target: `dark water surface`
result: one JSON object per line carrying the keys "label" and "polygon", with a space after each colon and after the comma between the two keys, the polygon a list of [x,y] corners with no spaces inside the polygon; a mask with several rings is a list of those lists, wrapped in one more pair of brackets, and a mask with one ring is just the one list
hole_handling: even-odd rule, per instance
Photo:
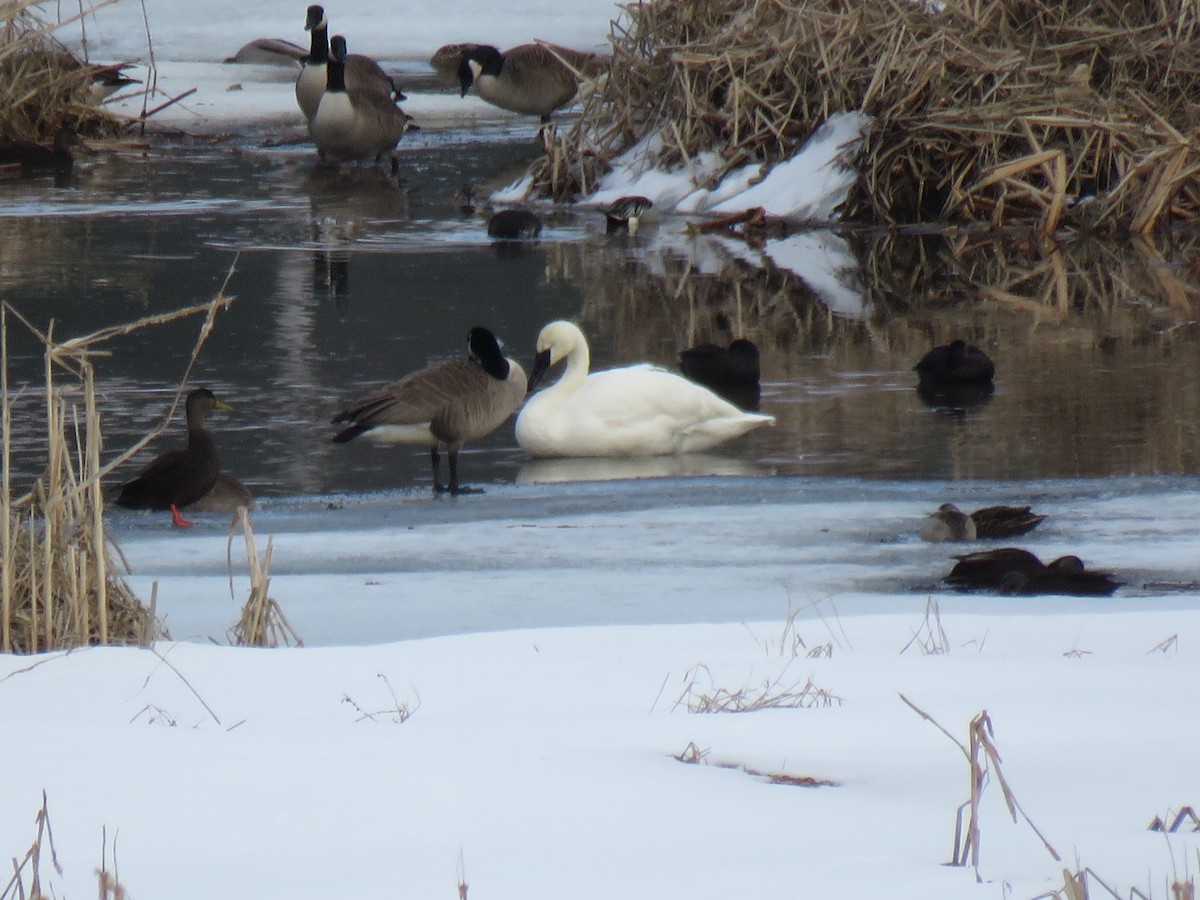
{"label": "dark water surface", "polygon": [[[636,237],[606,235],[595,211],[547,208],[541,242],[518,248],[490,243],[483,215],[463,215],[452,195],[464,182],[488,187],[509,181],[535,153],[532,130],[463,134],[427,131],[406,137],[399,184],[377,170],[319,171],[303,145],[266,149],[258,138],[217,144],[153,142],[151,153],[96,154],[63,186],[48,179],[0,182],[0,297],[61,339],[211,299],[236,263],[229,285],[235,303],[219,317],[192,376],[237,407],[211,419],[225,467],[265,496],[428,488],[428,456],[421,449],[331,444],[330,416],[354,397],[439,358],[463,353],[468,327],[486,324],[528,368],[539,327],[554,318],[575,318],[591,337],[594,368],[648,360],[672,367],[678,351],[698,341],[748,336],[763,348],[763,408],[779,422],[697,459],[533,464],[515,444],[511,424],[464,451],[463,478],[474,483],[652,474],[779,474],[898,479],[1022,479],[1147,474],[1200,474],[1200,334],[1195,319],[1194,240],[1173,234],[1159,245],[1082,242],[1055,245],[963,235],[801,235],[754,243],[686,234],[683,219],[662,218]],[[113,340],[110,357],[97,360],[107,459],[160,421],[188,361],[200,322],[189,319]],[[995,394],[976,404],[930,404],[917,393],[911,366],[929,346],[961,336],[983,345],[998,364]],[[10,389],[28,388],[14,400],[17,481],[36,475],[43,433],[40,346],[10,319],[8,340]],[[179,425],[127,469],[183,439]]]}

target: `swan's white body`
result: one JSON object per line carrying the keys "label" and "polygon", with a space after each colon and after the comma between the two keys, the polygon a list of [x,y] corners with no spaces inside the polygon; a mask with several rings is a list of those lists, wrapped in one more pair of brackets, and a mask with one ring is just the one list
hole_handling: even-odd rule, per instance
{"label": "swan's white body", "polygon": [[549,366],[566,359],[566,370],[558,382],[528,399],[516,422],[516,437],[520,446],[535,457],[583,457],[648,456],[700,452],[766,424],[774,424],[773,416],[746,413],[707,389],[654,365],[642,364],[588,374],[589,354],[585,337],[575,324],[559,321],[545,326],[538,338],[538,355],[548,354]]}

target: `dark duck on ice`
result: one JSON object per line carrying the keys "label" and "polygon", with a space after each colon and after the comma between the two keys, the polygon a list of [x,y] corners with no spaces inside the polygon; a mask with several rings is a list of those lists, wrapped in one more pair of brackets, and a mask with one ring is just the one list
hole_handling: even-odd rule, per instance
{"label": "dark duck on ice", "polygon": [[232,409],[229,405],[218,399],[207,387],[190,391],[186,400],[187,446],[169,451],[155,458],[134,478],[122,484],[115,502],[121,506],[132,509],[170,510],[174,526],[187,527],[194,524],[180,516],[179,509],[197,502],[212,489],[220,473],[219,459],[215,443],[205,427],[206,416],[213,409]]}

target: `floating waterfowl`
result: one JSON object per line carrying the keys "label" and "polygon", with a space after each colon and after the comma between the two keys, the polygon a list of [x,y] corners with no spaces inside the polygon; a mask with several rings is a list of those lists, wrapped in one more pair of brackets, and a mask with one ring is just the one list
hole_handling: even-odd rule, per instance
{"label": "floating waterfowl", "polygon": [[652,201],[644,196],[626,196],[617,199],[604,210],[606,221],[606,233],[612,233],[624,230],[634,236],[637,232],[639,227],[641,215],[648,209],[653,207]]}
{"label": "floating waterfowl", "polygon": [[[465,443],[487,435],[506,421],[525,398],[527,377],[518,363],[504,356],[493,333],[478,326],[468,333],[469,358],[442,361],[411,374],[397,383],[358,400],[332,420],[333,424],[351,423],[332,438],[335,443],[345,443],[366,432],[382,441],[430,447],[435,492],[455,495],[480,491],[460,484],[457,469],[458,452]],[[445,446],[449,456],[450,479],[448,485],[441,484],[438,446]]]}
{"label": "floating waterfowl", "polygon": [[0,166],[19,166],[23,175],[32,175],[41,172],[53,172],[63,174],[71,172],[74,164],[73,147],[83,146],[83,142],[78,136],[72,127],[63,125],[58,131],[51,147],[30,141],[14,141],[0,142]]}
{"label": "floating waterfowl", "polygon": [[405,130],[408,118],[398,106],[380,91],[372,88],[349,90],[345,78],[346,42],[343,36],[337,35],[330,40],[330,56],[325,68],[327,78],[325,91],[309,124],[309,132],[322,157],[354,161],[379,160],[387,155],[393,173],[399,167],[395,149]]}
{"label": "floating waterfowl", "polygon": [[927,352],[914,367],[922,383],[931,383],[937,385],[988,385],[993,381],[995,370],[992,360],[978,347],[957,339],[946,345],[937,346]]}
{"label": "floating waterfowl", "polygon": [[542,228],[542,222],[536,214],[526,209],[505,209],[495,213],[489,221],[487,231],[489,236],[504,240],[534,239],[540,235]]}
{"label": "floating waterfowl", "polygon": [[462,97],[473,85],[480,98],[500,108],[519,113],[539,116],[544,124],[554,111],[569,105],[575,100],[579,86],[579,76],[546,46],[535,44],[523,44],[502,53],[492,45],[473,45],[462,53],[458,69]]}
{"label": "floating waterfowl", "polygon": [[233,55],[224,59],[225,64],[272,65],[286,67],[302,66],[310,55],[310,51],[295,43],[281,38],[258,38],[245,44]]}
{"label": "floating waterfowl", "polygon": [[962,511],[953,503],[944,503],[935,512],[928,515],[919,530],[919,535],[922,540],[929,542],[959,542],[976,540],[977,530],[972,517]]}
{"label": "floating waterfowl", "polygon": [[757,346],[748,339],[740,338],[731,342],[728,347],[705,343],[681,351],[679,355],[680,369],[687,378],[707,387],[744,410],[757,411],[760,403],[760,355]]}
{"label": "floating waterfowl", "polygon": [[967,514],[951,503],[943,503],[936,512],[930,514],[919,530],[920,538],[932,542],[1009,538],[1026,534],[1045,520],[1046,516],[1034,513],[1029,506],[1022,507],[1001,505],[984,507]]}
{"label": "floating waterfowl", "polygon": [[[297,101],[307,121],[312,122],[328,84],[327,69],[331,52],[331,44],[328,34],[328,22],[322,5],[310,5],[307,10],[305,29],[311,31],[311,46],[295,85]],[[392,79],[373,58],[360,54],[347,54],[343,60],[346,91],[355,97],[377,94],[390,102],[402,101],[406,98]]]}
{"label": "floating waterfowl", "polygon": [[1057,594],[1087,596],[1109,596],[1121,585],[1108,571],[1087,571],[1079,557],[1067,554],[1045,565],[1031,552],[1019,548],[1007,547],[956,556],[957,563],[943,581],[963,590],[984,590],[1013,595]]}
{"label": "floating waterfowl", "polygon": [[180,516],[179,510],[198,501],[212,489],[220,473],[219,459],[215,443],[205,427],[206,416],[213,409],[232,409],[229,405],[218,399],[207,387],[190,391],[185,402],[188,440],[186,447],[166,452],[155,458],[134,478],[120,485],[115,504],[132,509],[170,510],[174,526],[187,527],[194,524]]}
{"label": "floating waterfowl", "polygon": [[1038,526],[1047,516],[1032,512],[1029,506],[1023,507],[998,505],[986,507],[973,511],[970,515],[978,537],[986,539],[1009,538],[1024,535]]}
{"label": "floating waterfowl", "polygon": [[655,366],[643,364],[589,374],[589,349],[582,331],[571,322],[557,321],[544,326],[537,340],[537,357],[529,379],[531,392],[550,367],[565,360],[567,369],[557,383],[528,399],[516,422],[516,438],[521,447],[536,457],[652,456],[702,451],[761,426],[775,423],[772,416],[746,413],[704,387]]}

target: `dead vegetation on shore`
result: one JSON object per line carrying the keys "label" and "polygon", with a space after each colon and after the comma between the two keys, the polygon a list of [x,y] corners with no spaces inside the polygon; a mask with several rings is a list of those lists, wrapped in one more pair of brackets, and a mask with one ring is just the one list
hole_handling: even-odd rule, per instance
{"label": "dead vegetation on shore", "polygon": [[847,219],[892,225],[936,221],[1032,226],[1046,235],[1064,226],[1145,232],[1170,221],[1194,221],[1200,214],[1200,146],[1190,140],[1200,123],[1200,62],[1194,50],[1200,40],[1200,4],[1170,0],[1092,0],[1047,4],[1030,0],[950,0],[936,5],[910,0],[811,0],[801,5],[739,0],[663,1],[627,5],[612,31],[613,65],[603,84],[584,104],[582,117],[561,135],[548,133],[546,155],[533,166],[535,189],[563,201],[592,191],[614,158],[651,134],[660,137],[659,165],[678,168],[705,150],[720,152],[727,171],[747,163],[771,164],[792,156],[816,127],[834,111],[861,109],[875,118],[860,157],[861,178],[845,205]]}
{"label": "dead vegetation on shore", "polygon": [[119,127],[117,119],[91,101],[94,69],[58,39],[56,33],[117,0],[101,0],[60,19],[50,19],[41,13],[41,4],[27,0],[8,0],[0,4],[0,140],[50,143],[64,125],[84,135],[112,131]]}
{"label": "dead vegetation on shore", "polygon": [[[64,341],[57,340],[52,325],[43,333],[7,303],[0,306],[0,515],[0,653],[29,653],[99,644],[150,644],[163,633],[152,606],[146,607],[128,586],[113,558],[114,550],[104,526],[104,479],[161,433],[179,402],[188,373],[212,327],[216,314],[231,302],[223,290],[209,302]],[[199,335],[173,405],[162,425],[106,464],[101,464],[102,434],[94,360],[107,354],[101,347],[115,337],[196,314],[205,314]],[[8,327],[11,319],[21,323],[44,347],[45,467],[30,491],[20,497],[12,494],[11,449],[13,445],[12,396],[8,376]]]}

